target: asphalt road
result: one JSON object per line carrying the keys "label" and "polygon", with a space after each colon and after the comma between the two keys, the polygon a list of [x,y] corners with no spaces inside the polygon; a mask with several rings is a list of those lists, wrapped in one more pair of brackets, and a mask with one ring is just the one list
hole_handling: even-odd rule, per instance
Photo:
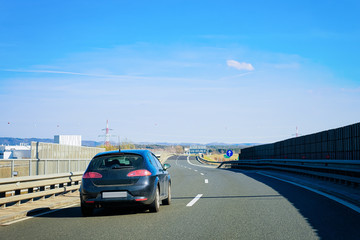
{"label": "asphalt road", "polygon": [[246,171],[239,172],[202,166],[194,159],[187,160],[186,156],[175,156],[166,161],[172,165],[169,171],[172,177],[172,192],[173,200],[171,206],[161,206],[159,213],[149,213],[140,209],[106,210],[100,209],[95,211],[95,217],[82,218],[79,206],[75,206],[7,226],[0,227],[0,239],[150,239],[318,239],[360,239],[360,214],[331,200],[317,194],[293,185],[252,172]]}

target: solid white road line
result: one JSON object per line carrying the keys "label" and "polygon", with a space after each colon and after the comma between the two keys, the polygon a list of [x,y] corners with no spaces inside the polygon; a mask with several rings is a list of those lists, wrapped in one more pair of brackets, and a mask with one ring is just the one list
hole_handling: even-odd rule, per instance
{"label": "solid white road line", "polygon": [[189,207],[193,206],[203,195],[204,194],[198,194],[193,200],[189,202],[186,206]]}
{"label": "solid white road line", "polygon": [[356,206],[357,205],[352,204],[334,196],[332,196],[328,194],[311,188],[297,183],[279,178],[263,173],[259,172],[257,173],[271,178],[272,178],[285,182],[298,186],[303,188],[321,195],[333,200],[355,211],[359,213],[360,213],[360,207]]}
{"label": "solid white road line", "polygon": [[202,164],[194,164],[190,162],[189,157],[187,157],[187,162],[191,165],[199,167],[212,168],[214,168],[214,166],[205,166],[205,164],[200,165]]}
{"label": "solid white road line", "polygon": [[205,183],[208,183],[208,179],[205,179]]}

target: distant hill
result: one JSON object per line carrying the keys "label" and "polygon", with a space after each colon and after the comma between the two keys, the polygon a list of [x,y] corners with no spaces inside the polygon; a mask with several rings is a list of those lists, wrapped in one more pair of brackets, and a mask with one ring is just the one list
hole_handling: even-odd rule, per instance
{"label": "distant hill", "polygon": [[82,146],[93,147],[97,147],[104,144],[104,142],[100,142],[87,140],[83,140],[82,142]]}
{"label": "distant hill", "polygon": [[232,147],[241,148],[253,146],[257,145],[261,145],[258,143],[243,143],[235,144],[219,143],[215,142],[213,143],[209,143],[205,145],[209,147],[212,146],[221,146],[228,147],[228,146]]}
{"label": "distant hill", "polygon": [[[54,143],[54,139],[36,138],[16,138],[4,137],[0,137],[0,145],[15,145],[26,144],[30,145],[32,141],[33,142],[37,142]],[[90,141],[84,140],[86,141],[82,141],[82,146],[95,147],[100,145],[104,143],[102,142]]]}
{"label": "distant hill", "polygon": [[[257,143],[247,143],[233,144],[219,143],[217,142],[205,144],[191,143],[174,143],[160,142],[156,143],[146,142],[141,142],[139,143],[134,143],[136,147],[152,146],[156,147],[157,146],[171,146],[180,145],[186,147],[186,146],[199,145],[205,145],[209,148],[221,149],[228,148],[233,148],[240,149],[252,146],[260,145]],[[11,145],[30,144],[32,141],[37,142],[54,143],[54,139],[36,138],[16,138],[4,137],[0,137],[0,145]],[[95,147],[102,145],[103,145],[103,141],[97,142],[99,141],[83,140],[82,142],[82,146]],[[119,143],[112,143],[113,145],[117,145]]]}
{"label": "distant hill", "polygon": [[37,142],[53,143],[54,141],[53,139],[49,139],[35,138],[14,138],[4,137],[0,137],[0,145],[11,145],[30,144],[32,141]]}

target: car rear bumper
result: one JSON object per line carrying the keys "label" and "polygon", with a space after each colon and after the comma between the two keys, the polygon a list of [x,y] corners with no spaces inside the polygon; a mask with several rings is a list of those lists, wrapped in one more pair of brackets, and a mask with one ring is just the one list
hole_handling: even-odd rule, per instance
{"label": "car rear bumper", "polygon": [[[148,178],[147,181],[143,181],[139,184],[128,186],[103,186],[99,187],[92,184],[82,184],[80,191],[80,198],[83,205],[89,207],[116,206],[141,205],[149,205],[154,201],[157,184],[157,179]],[[111,193],[106,196],[105,193]]]}

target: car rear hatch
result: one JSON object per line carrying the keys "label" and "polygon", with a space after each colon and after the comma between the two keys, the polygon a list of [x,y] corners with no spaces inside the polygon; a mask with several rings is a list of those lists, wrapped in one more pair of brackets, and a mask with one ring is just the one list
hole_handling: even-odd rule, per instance
{"label": "car rear hatch", "polygon": [[135,170],[144,168],[144,161],[141,155],[132,154],[124,153],[126,154],[108,155],[104,155],[93,159],[89,166],[88,171],[100,173],[101,177],[91,179],[94,185],[99,186],[127,186],[136,184],[140,177],[129,177],[128,174]]}

